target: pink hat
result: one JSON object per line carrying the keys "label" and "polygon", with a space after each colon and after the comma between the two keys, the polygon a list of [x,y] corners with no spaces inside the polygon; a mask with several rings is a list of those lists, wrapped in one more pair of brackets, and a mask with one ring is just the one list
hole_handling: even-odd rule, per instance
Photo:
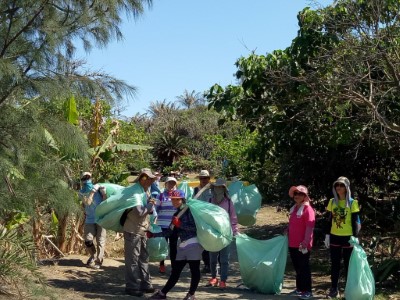
{"label": "pink hat", "polygon": [[309,199],[308,191],[307,187],[303,186],[304,185],[300,185],[298,186],[292,186],[289,190],[289,195],[292,199],[294,196],[294,192],[300,192],[305,194],[306,195],[305,200],[307,201],[311,201],[310,197]]}

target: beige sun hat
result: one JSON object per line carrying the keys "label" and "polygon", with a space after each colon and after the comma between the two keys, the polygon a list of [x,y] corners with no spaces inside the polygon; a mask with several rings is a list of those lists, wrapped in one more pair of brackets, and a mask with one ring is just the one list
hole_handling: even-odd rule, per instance
{"label": "beige sun hat", "polygon": [[201,170],[197,177],[210,177],[210,175],[208,171],[209,170]]}
{"label": "beige sun hat", "polygon": [[151,172],[151,169],[147,168],[142,168],[138,176],[134,181],[135,183],[139,181],[139,179],[145,175],[150,178],[153,179],[157,177]]}
{"label": "beige sun hat", "polygon": [[90,179],[92,177],[92,173],[90,172],[85,171],[84,173],[83,171],[80,178],[82,179],[86,176],[89,176]]}
{"label": "beige sun hat", "polygon": [[172,181],[176,183],[174,184],[177,184],[177,179],[176,178],[171,176],[172,177],[167,177],[165,181],[165,183]]}

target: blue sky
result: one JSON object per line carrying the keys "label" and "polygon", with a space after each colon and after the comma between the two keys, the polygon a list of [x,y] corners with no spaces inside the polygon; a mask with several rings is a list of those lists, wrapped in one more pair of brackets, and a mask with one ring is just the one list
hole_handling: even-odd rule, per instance
{"label": "blue sky", "polygon": [[[307,6],[315,7],[315,3],[307,0],[181,0],[153,0],[153,6],[136,20],[125,21],[122,27],[123,41],[110,43],[106,48],[93,50],[87,55],[81,53],[78,57],[87,60],[87,67],[93,70],[102,70],[138,88],[137,96],[122,103],[122,115],[130,117],[137,113],[144,114],[151,102],[166,100],[170,102],[176,101],[176,97],[182,95],[185,89],[190,92],[194,90],[201,93],[217,83],[223,86],[237,83],[234,77],[236,60],[242,56],[247,57],[253,50],[257,54],[263,54],[288,47],[298,31],[297,13]],[[319,0],[320,5],[328,5],[334,1]]]}

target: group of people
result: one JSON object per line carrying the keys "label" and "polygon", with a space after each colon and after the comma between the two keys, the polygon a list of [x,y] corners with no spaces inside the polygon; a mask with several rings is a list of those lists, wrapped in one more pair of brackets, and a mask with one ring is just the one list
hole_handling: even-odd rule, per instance
{"label": "group of people", "polygon": [[[339,297],[339,291],[338,286],[342,259],[344,263],[344,274],[347,274],[350,258],[353,248],[349,243],[351,236],[357,236],[361,227],[358,201],[351,197],[350,182],[347,177],[339,177],[333,184],[332,191],[334,196],[329,201],[326,211],[327,216],[325,222],[325,246],[330,250],[331,272],[331,287],[326,298],[334,298]],[[314,210],[311,205],[311,201],[307,187],[301,185],[297,186],[292,186],[289,190],[289,196],[294,199],[295,204],[290,208],[289,223],[287,230],[289,245],[289,254],[296,273],[296,288],[291,294],[299,296],[300,299],[309,299],[313,297],[312,292],[312,282],[310,264],[310,255],[313,244],[313,234],[315,223],[315,215]]]}
{"label": "group of people", "polygon": [[[177,283],[184,267],[189,264],[191,279],[189,290],[184,300],[193,300],[201,277],[200,265],[202,259],[204,264],[203,273],[212,273],[207,286],[216,286],[225,289],[228,276],[230,253],[230,245],[217,252],[206,252],[197,239],[196,225],[190,209],[186,204],[186,194],[177,188],[177,180],[173,177],[166,177],[165,188],[162,192],[156,184],[157,176],[147,169],[142,169],[135,182],[136,184],[132,194],[140,204],[126,210],[121,221],[124,233],[125,277],[125,292],[130,295],[140,297],[147,293],[155,293],[148,299],[167,299],[167,294]],[[340,177],[332,184],[333,198],[329,201],[327,209],[325,246],[330,249],[331,272],[331,288],[326,298],[334,298],[339,296],[338,286],[342,259],[346,275],[353,246],[349,244],[350,236],[356,236],[361,228],[358,202],[351,197],[350,182],[346,177]],[[289,223],[285,232],[288,236],[290,257],[296,273],[296,288],[291,294],[296,295],[301,299],[312,299],[312,282],[310,264],[310,256],[313,245],[313,234],[315,223],[315,215],[307,187],[299,185],[289,188],[289,196],[295,201],[289,212]],[[106,198],[106,192],[103,186],[92,184],[90,172],[84,172],[81,177],[82,187],[80,192],[85,210],[85,228],[84,232],[85,244],[90,255],[87,266],[99,269],[103,261],[106,230],[94,222],[94,212],[97,205]],[[198,176],[200,185],[194,189],[193,198],[215,204],[227,211],[234,236],[238,233],[237,218],[234,206],[229,196],[226,181],[221,178],[210,184],[210,173],[203,169]],[[169,245],[169,255],[171,263],[171,273],[163,288],[156,291],[152,285],[148,267],[149,255],[146,248],[147,239],[155,237],[165,237]],[[154,233],[149,231],[150,217],[161,227],[162,232]],[[159,273],[166,273],[165,261],[159,263]],[[92,242],[97,239],[97,249]],[[221,269],[217,273],[218,263]],[[219,272],[220,279],[216,278]]]}

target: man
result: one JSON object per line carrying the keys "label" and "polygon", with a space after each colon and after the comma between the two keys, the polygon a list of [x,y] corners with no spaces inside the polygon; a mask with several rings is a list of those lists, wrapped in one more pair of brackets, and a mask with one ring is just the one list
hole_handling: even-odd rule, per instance
{"label": "man", "polygon": [[[208,170],[201,170],[198,176],[200,182],[199,186],[194,188],[193,194],[194,196],[193,198],[203,201],[205,201],[209,202],[212,197],[211,185],[210,180],[211,179]],[[202,255],[202,259],[204,264],[204,268],[202,269],[202,273],[210,273],[210,263],[209,252],[205,250],[204,250]]]}
{"label": "man", "polygon": [[125,265],[125,271],[126,293],[133,296],[140,297],[145,293],[153,293],[155,290],[151,284],[148,264],[149,256],[146,247],[147,241],[146,232],[149,228],[150,223],[149,214],[153,214],[154,203],[151,199],[150,188],[156,177],[150,170],[146,168],[142,170],[132,186],[125,189],[127,193],[132,194],[131,199],[135,205],[125,211],[125,219],[123,223],[124,239]]}
{"label": "man", "polygon": [[[106,194],[105,188],[97,184],[93,184],[91,179],[93,175],[89,172],[82,172],[81,179],[82,187],[79,193],[79,197],[81,198],[85,213],[84,235],[85,245],[90,255],[90,256],[87,262],[87,266],[99,270],[103,262],[104,253],[106,238],[106,230],[99,225],[95,223],[95,208],[107,197]],[[93,242],[96,237],[96,241],[97,251]]]}

